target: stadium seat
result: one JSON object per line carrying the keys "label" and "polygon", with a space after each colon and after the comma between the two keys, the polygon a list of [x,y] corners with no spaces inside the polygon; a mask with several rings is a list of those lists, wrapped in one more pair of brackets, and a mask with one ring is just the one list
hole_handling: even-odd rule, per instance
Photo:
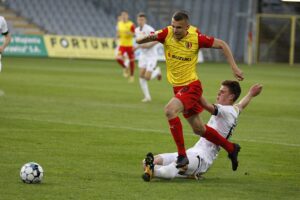
{"label": "stadium seat", "polygon": [[[54,34],[75,35],[95,36],[102,37],[114,37],[117,17],[122,10],[127,10],[131,20],[135,21],[136,15],[141,11],[146,13],[148,17],[148,23],[152,25],[155,29],[160,29],[169,24],[171,14],[176,10],[186,10],[189,12],[192,24],[200,28],[201,32],[223,39],[228,42],[238,60],[244,56],[239,49],[244,49],[245,42],[247,35],[246,17],[248,5],[247,1],[237,0],[212,1],[202,0],[172,0],[142,0],[116,0],[112,1],[104,0],[65,0],[61,1],[55,0],[6,0],[4,5],[27,19],[41,27],[48,33]],[[225,59],[216,52],[204,53],[205,58],[209,60],[220,60]],[[263,9],[277,9],[275,2],[273,7],[266,7]],[[20,30],[11,27],[12,32],[20,33]],[[241,34],[244,38],[238,37]],[[240,13],[234,15],[231,13]]]}

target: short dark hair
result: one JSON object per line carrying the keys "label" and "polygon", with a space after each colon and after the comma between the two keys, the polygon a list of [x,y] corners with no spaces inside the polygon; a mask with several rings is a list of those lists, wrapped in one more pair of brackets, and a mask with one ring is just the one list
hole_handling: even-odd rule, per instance
{"label": "short dark hair", "polygon": [[189,21],[189,17],[187,12],[183,11],[178,11],[174,13],[172,18],[176,21],[181,21],[182,20]]}
{"label": "short dark hair", "polygon": [[241,93],[241,89],[240,85],[238,81],[228,80],[226,80],[222,82],[222,85],[228,87],[230,92],[230,93],[234,95],[234,97],[233,101],[235,102],[239,97]]}
{"label": "short dark hair", "polygon": [[139,12],[137,16],[139,17],[142,17],[147,18],[146,14],[142,12],[141,12],[140,13]]}

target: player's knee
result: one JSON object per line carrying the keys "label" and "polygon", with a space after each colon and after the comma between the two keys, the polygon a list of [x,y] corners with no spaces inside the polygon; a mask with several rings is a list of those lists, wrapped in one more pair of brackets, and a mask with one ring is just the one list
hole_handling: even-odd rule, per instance
{"label": "player's knee", "polygon": [[144,77],[145,77],[145,80],[150,81],[151,79],[152,72],[146,70]]}
{"label": "player's knee", "polygon": [[164,109],[165,114],[168,119],[171,119],[177,116],[177,114],[175,110],[176,109],[174,109],[171,107],[167,105]]}
{"label": "player's knee", "polygon": [[193,127],[193,131],[196,135],[200,135],[200,136],[204,135],[205,131],[206,130],[202,127]]}
{"label": "player's knee", "polygon": [[144,79],[148,81],[149,81],[151,77],[147,76],[144,76]]}
{"label": "player's knee", "polygon": [[163,165],[163,158],[159,155],[155,155],[154,158],[154,164],[157,165]]}

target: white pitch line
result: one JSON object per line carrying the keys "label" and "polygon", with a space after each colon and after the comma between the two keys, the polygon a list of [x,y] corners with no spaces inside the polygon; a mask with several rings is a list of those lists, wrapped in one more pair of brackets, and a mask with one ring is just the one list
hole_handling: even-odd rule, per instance
{"label": "white pitch line", "polygon": [[280,145],[285,146],[300,147],[300,144],[287,143],[281,142],[265,141],[256,140],[252,139],[236,139],[234,140],[240,141],[251,142],[255,143],[268,144]]}
{"label": "white pitch line", "polygon": [[[162,134],[166,134],[169,132],[156,129],[138,128],[136,127],[120,126],[105,124],[100,125],[92,124],[68,122],[63,121],[47,120],[36,119],[24,118],[4,117],[2,115],[0,118],[13,119],[20,120],[24,120],[42,122],[55,123],[69,125],[87,126],[89,127],[102,128],[121,129],[135,131],[146,133],[144,132],[150,132]],[[240,141],[256,143],[265,144],[269,144],[286,146],[295,147],[300,147],[300,144],[288,143],[280,142],[268,141],[264,141],[252,139],[236,139],[234,140]],[[188,133],[189,135],[193,135],[193,133]]]}

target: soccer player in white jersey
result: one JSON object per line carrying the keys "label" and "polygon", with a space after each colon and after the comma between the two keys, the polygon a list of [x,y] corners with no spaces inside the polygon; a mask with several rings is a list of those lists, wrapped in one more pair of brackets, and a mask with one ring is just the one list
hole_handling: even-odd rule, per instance
{"label": "soccer player in white jersey", "polygon": [[[147,81],[157,78],[159,80],[161,80],[161,71],[159,67],[155,65],[157,65],[157,61],[156,44],[159,42],[153,42],[146,44],[139,45],[134,49],[140,49],[141,51],[138,61],[139,71],[140,71],[139,76],[140,76],[139,80],[142,91],[144,95],[144,100],[143,98],[142,102],[147,102],[151,101],[151,96],[149,90]],[[135,30],[135,34],[136,38],[139,38],[144,37],[155,31],[150,25],[146,24],[146,15],[143,13],[139,13],[137,17],[137,22],[138,26]]]}
{"label": "soccer player in white jersey", "polygon": [[8,28],[7,23],[4,17],[2,16],[0,16],[0,29],[1,33],[4,37],[5,38],[3,43],[0,47],[0,72],[2,69],[2,61],[1,63],[2,54],[7,46],[8,46],[11,40],[11,38]]}
{"label": "soccer player in white jersey", "polygon": [[[177,153],[165,153],[154,156],[152,153],[148,153],[144,161],[144,173],[142,177],[145,181],[150,181],[153,177],[171,179],[176,177],[187,178],[194,178],[198,179],[210,168],[217,156],[220,149],[218,146],[201,137],[194,146],[187,150],[187,155],[190,161],[186,169],[180,169],[176,168]],[[253,85],[249,90],[248,94],[238,103],[234,104],[241,92],[240,84],[236,81],[227,80],[223,81],[217,96],[216,104],[210,104],[201,96],[200,102],[206,110],[212,114],[210,119],[208,125],[215,129],[225,138],[229,139],[233,130],[237,124],[237,119],[241,111],[250,103],[251,99],[259,94],[262,89],[262,85],[258,84]]]}

